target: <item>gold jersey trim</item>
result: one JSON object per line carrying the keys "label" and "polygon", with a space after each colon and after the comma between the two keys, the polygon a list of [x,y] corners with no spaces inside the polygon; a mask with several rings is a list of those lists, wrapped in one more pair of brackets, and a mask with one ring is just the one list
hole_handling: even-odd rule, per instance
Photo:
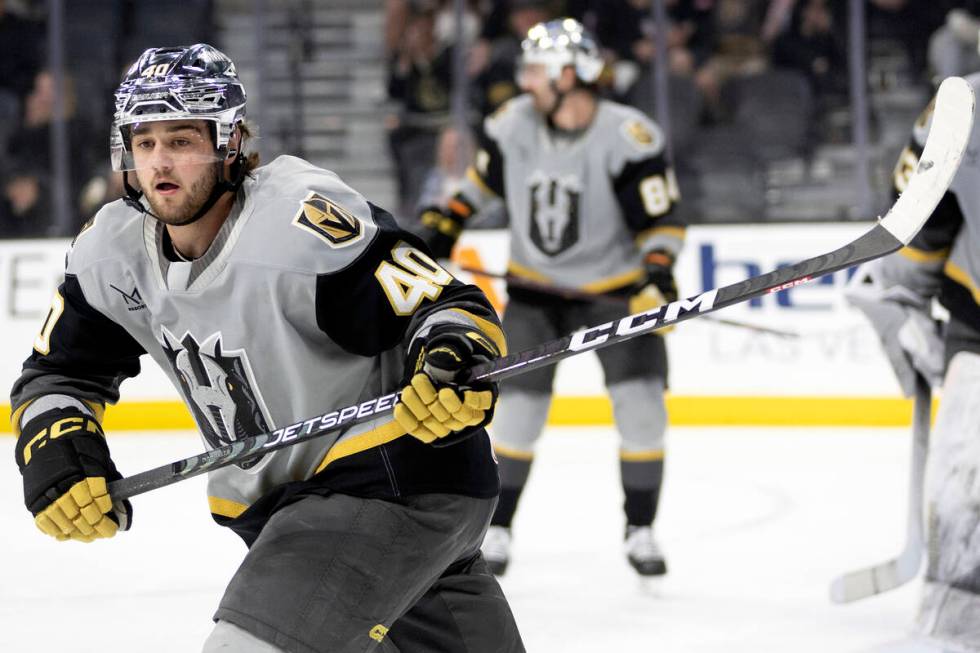
{"label": "gold jersey trim", "polygon": [[662,461],[665,456],[665,452],[662,450],[632,451],[620,450],[620,460],[627,462],[647,462]]}
{"label": "gold jersey trim", "polygon": [[405,435],[406,431],[393,419],[369,431],[353,436],[346,440],[341,441],[332,446],[313,474],[318,473],[324,469],[331,463],[339,459],[385,444]]}
{"label": "gold jersey trim", "polygon": [[495,197],[498,196],[487,184],[479,174],[474,167],[471,166],[466,169],[466,178],[476,185],[482,193]]}
{"label": "gold jersey trim", "polygon": [[545,283],[550,283],[550,278],[532,269],[512,261],[508,262],[508,273],[517,276]]}
{"label": "gold jersey trim", "polygon": [[900,255],[916,263],[929,263],[940,262],[946,260],[950,254],[950,250],[946,248],[936,251],[927,251],[916,248],[910,246],[906,246],[899,250]]}
{"label": "gold jersey trim", "polygon": [[686,228],[679,226],[654,226],[641,231],[637,233],[634,239],[636,243],[640,244],[652,237],[661,235],[676,238],[683,242],[686,237]]}
{"label": "gold jersey trim", "polygon": [[219,497],[209,496],[208,501],[210,511],[212,514],[234,519],[240,516],[249,506],[241,503]]}
{"label": "gold jersey trim", "polygon": [[968,273],[951,261],[947,261],[944,267],[944,272],[949,278],[967,289],[972,295],[975,302],[980,305],[980,289],[970,277]]}
{"label": "gold jersey trim", "polygon": [[592,282],[581,286],[581,289],[590,292],[599,293],[621,288],[639,281],[643,278],[645,273],[641,267],[622,274]]}
{"label": "gold jersey trim", "polygon": [[501,328],[492,322],[463,309],[457,308],[449,308],[450,311],[457,313],[474,322],[477,328],[493,342],[502,356],[507,354],[507,347],[505,335]]}

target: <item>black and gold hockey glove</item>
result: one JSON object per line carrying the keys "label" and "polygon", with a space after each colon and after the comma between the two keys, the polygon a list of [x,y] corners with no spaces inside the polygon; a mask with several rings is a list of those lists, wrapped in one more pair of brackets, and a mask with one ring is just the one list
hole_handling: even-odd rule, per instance
{"label": "black and gold hockey glove", "polygon": [[422,236],[431,253],[434,258],[446,259],[450,257],[452,249],[462,230],[462,224],[447,211],[437,206],[430,206],[422,210],[419,219],[425,230]]}
{"label": "black and gold hockey glove", "polygon": [[489,383],[460,387],[455,381],[460,371],[499,356],[498,348],[480,332],[454,325],[431,335],[419,353],[410,357],[409,378],[394,409],[395,419],[411,436],[434,446],[446,446],[460,442],[490,422],[497,396],[497,384]]}
{"label": "black and gold hockey glove", "polygon": [[419,220],[425,229],[422,235],[423,239],[435,258],[448,259],[457,240],[463,229],[463,223],[474,211],[474,207],[459,194],[449,200],[446,208],[435,206],[428,206],[420,211]]}
{"label": "black and gold hockey glove", "polygon": [[645,278],[639,285],[635,293],[630,297],[629,306],[629,312],[633,314],[647,311],[677,299],[678,292],[675,280],[673,275],[674,255],[666,250],[655,249],[649,252],[644,256]]}
{"label": "black and gold hockey glove", "polygon": [[35,522],[40,530],[60,541],[70,539],[86,542],[114,536],[117,530],[128,530],[133,510],[128,500],[113,502],[107,491],[107,483],[121,477],[110,457],[102,428],[94,418],[76,409],[53,409],[33,418],[23,427],[15,448],[15,458],[23,477],[25,505],[35,517]]}

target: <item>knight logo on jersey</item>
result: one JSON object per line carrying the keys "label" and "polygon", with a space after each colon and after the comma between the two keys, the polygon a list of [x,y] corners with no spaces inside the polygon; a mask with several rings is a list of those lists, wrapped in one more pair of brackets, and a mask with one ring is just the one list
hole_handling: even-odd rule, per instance
{"label": "knight logo on jersey", "polygon": [[626,136],[630,143],[642,151],[658,149],[663,141],[662,137],[659,131],[652,125],[648,126],[639,120],[628,120],[622,124],[621,129]]}
{"label": "knight logo on jersey", "polygon": [[551,178],[537,171],[530,179],[530,238],[540,251],[551,256],[559,255],[574,245],[579,240],[579,200],[581,193],[581,185],[576,177],[570,176]]}
{"label": "knight logo on jersey", "polygon": [[[245,350],[224,351],[220,333],[212,334],[200,343],[188,332],[180,341],[164,328],[162,332],[164,350],[205,440],[214,449],[248,437],[269,432],[275,428],[255,383]],[[239,464],[242,469],[248,469],[258,463],[264,456],[258,455]]]}
{"label": "knight logo on jersey", "polygon": [[312,233],[332,247],[340,247],[348,245],[360,239],[363,234],[361,222],[351,212],[319,194],[312,191],[301,203],[301,207],[293,220],[293,224]]}

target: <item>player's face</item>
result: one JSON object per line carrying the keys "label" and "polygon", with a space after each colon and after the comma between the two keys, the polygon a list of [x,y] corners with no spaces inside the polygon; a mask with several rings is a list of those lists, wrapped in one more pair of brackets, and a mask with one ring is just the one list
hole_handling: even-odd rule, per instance
{"label": "player's face", "polygon": [[148,122],[134,127],[131,142],[136,172],[140,185],[155,216],[166,224],[179,225],[187,223],[205,203],[223,171],[213,145],[207,123],[202,120]]}
{"label": "player's face", "polygon": [[522,90],[532,96],[535,108],[540,112],[546,114],[551,112],[557,100],[557,96],[553,88],[544,64],[524,64],[521,68],[518,81]]}

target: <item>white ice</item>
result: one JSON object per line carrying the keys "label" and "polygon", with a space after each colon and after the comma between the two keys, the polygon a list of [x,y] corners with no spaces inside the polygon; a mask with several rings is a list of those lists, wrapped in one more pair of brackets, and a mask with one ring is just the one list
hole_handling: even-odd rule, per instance
{"label": "white ice", "polygon": [[[666,487],[656,530],[669,559],[670,575],[658,582],[642,581],[629,569],[621,552],[623,523],[615,434],[608,428],[551,428],[540,441],[535,466],[515,523],[513,561],[503,582],[530,653],[590,653],[611,651],[763,653],[855,653],[902,637],[912,624],[919,583],[845,607],[830,604],[827,585],[836,574],[893,557],[902,548],[909,440],[906,429],[674,428],[669,432]],[[236,536],[210,522],[201,478],[136,497],[134,529],[109,541],[86,545],[54,542],[37,532],[22,505],[20,479],[12,459],[13,438],[0,438],[0,516],[4,530],[0,543],[0,651],[7,653],[85,653],[198,651],[211,626],[210,617],[245,548]],[[115,459],[124,473],[133,473],[197,453],[201,444],[188,433],[110,434]]]}

